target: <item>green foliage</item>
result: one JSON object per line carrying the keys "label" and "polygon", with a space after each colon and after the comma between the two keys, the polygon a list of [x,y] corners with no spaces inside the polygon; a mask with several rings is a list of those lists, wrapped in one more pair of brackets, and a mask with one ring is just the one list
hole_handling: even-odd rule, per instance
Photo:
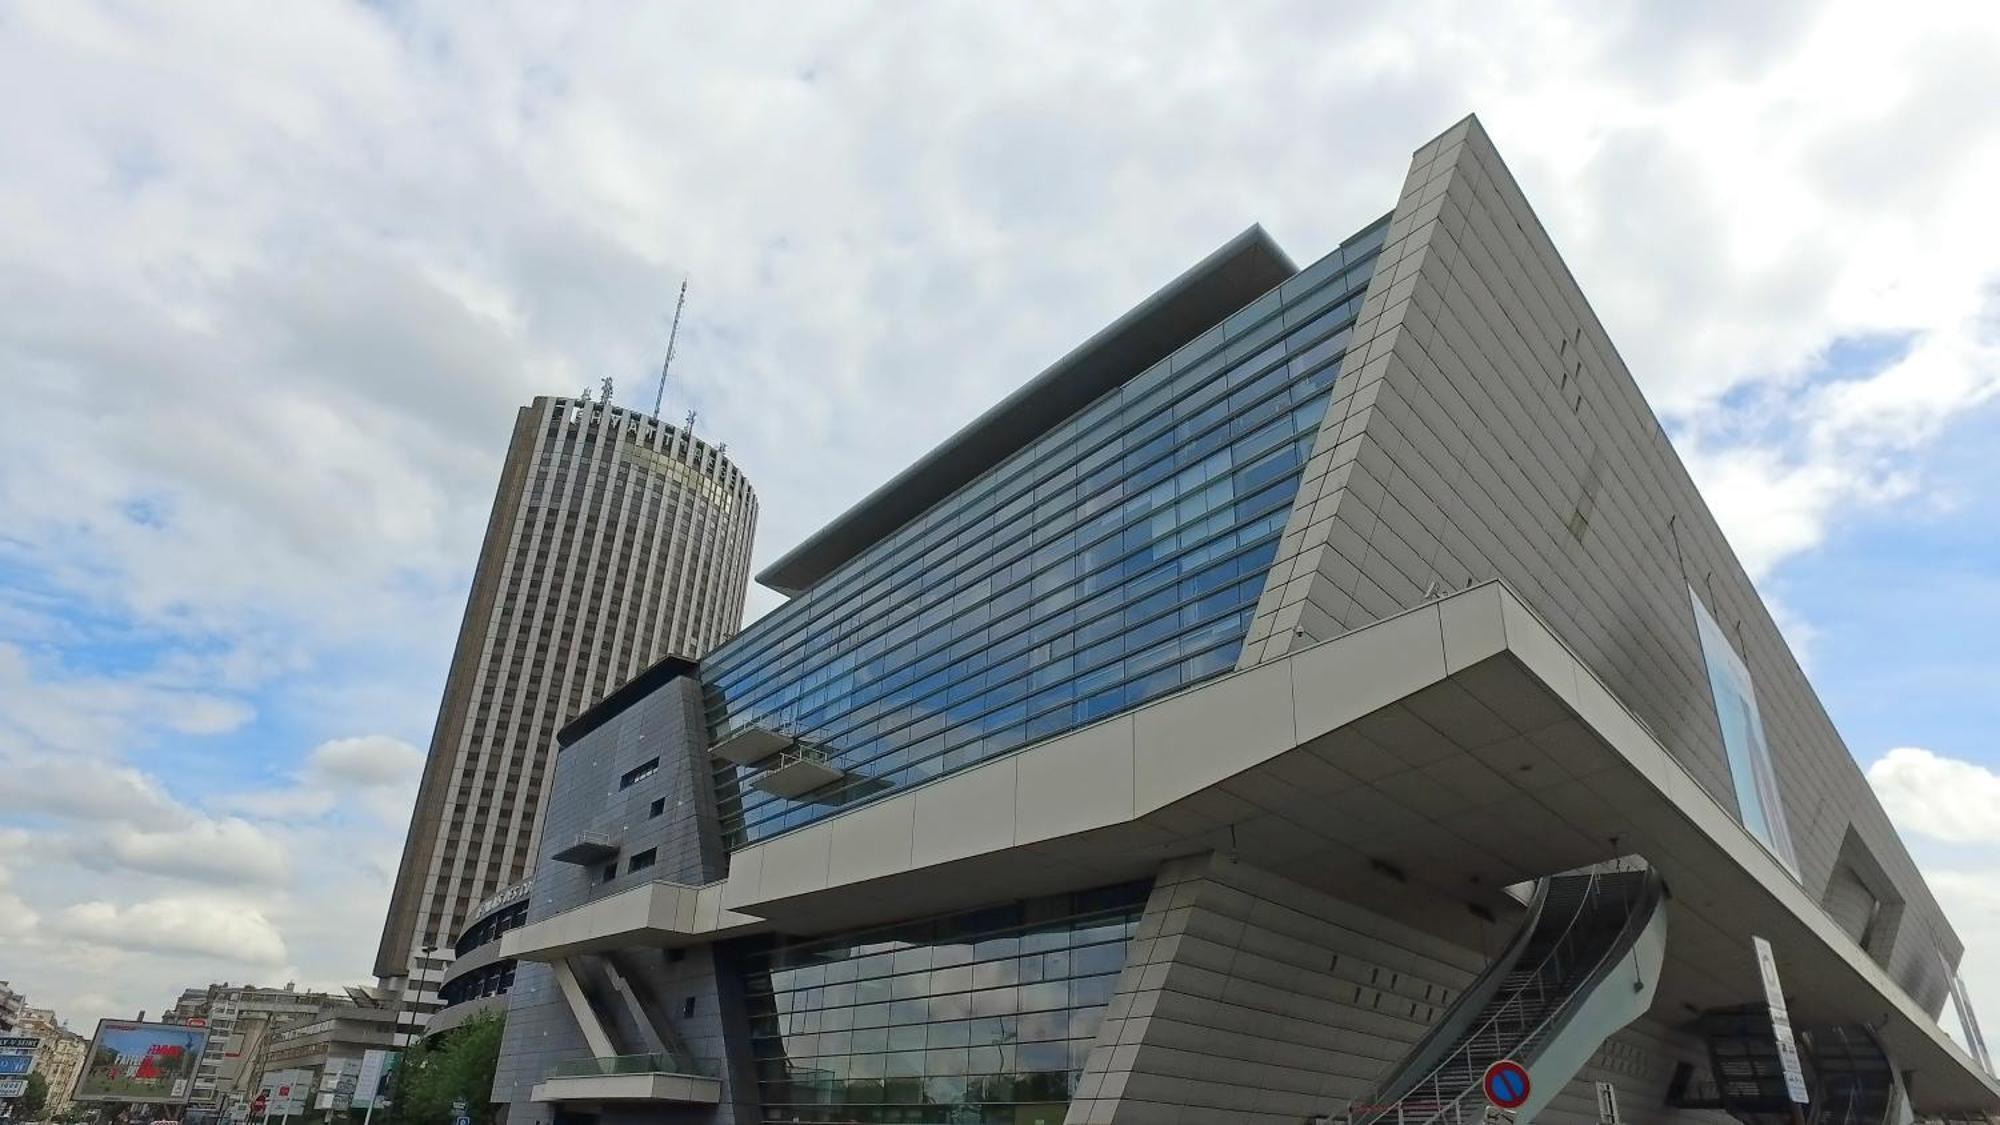
{"label": "green foliage", "polygon": [[405,1051],[395,1073],[393,1099],[389,1115],[391,1125],[451,1125],[453,1100],[463,1098],[474,1125],[491,1125],[496,1107],[490,1100],[505,1019],[495,1014],[475,1017],[432,1043],[418,1044]]}
{"label": "green foliage", "polygon": [[48,1081],[40,1072],[31,1072],[26,1077],[26,1090],[17,1100],[14,1109],[14,1115],[19,1119],[32,1121],[39,1119],[48,1099]]}

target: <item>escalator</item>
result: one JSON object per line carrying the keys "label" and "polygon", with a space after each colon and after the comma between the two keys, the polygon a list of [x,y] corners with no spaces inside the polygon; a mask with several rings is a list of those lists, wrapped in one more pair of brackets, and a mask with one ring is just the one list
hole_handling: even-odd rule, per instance
{"label": "escalator", "polygon": [[1889,1057],[1872,1030],[1858,1026],[1812,1028],[1802,1034],[1804,1053],[1813,1067],[1812,1102],[1809,1125],[1897,1125],[1902,1103],[1899,1081]]}
{"label": "escalator", "polygon": [[1892,1063],[1877,1037],[1864,1026],[1833,1026],[1813,1028],[1799,1033],[1799,1055],[1810,1103],[1795,1108],[1786,1087],[1768,1008],[1761,1004],[1704,1013],[1699,1026],[1706,1041],[1718,1104],[1744,1125],[1793,1125],[1797,1108],[1808,1125],[1901,1125],[1907,1104]]}
{"label": "escalator", "polygon": [[1664,949],[1665,891],[1656,873],[1644,869],[1555,876],[1539,882],[1524,926],[1507,948],[1367,1099],[1356,1103],[1350,1115],[1353,1125],[1421,1125],[1480,1121],[1484,1116],[1483,1075],[1492,1062],[1511,1058],[1529,1069],[1535,1090],[1516,1118],[1524,1122],[1577,1072],[1608,1035],[1647,1009]]}
{"label": "escalator", "polygon": [[1782,1061],[1776,1045],[1769,1009],[1759,1004],[1707,1012],[1701,1017],[1700,1028],[1707,1045],[1717,1104],[1745,1125],[1793,1125],[1793,1104],[1785,1081]]}

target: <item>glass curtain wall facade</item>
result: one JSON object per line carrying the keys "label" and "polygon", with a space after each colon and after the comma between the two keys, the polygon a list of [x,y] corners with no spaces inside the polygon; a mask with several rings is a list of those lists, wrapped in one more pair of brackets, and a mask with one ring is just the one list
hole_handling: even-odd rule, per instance
{"label": "glass curtain wall facade", "polygon": [[843,772],[844,779],[791,800],[755,790],[747,768],[718,763],[716,781],[724,834],[733,848],[812,822],[868,798],[937,777],[1175,691],[1233,668],[1342,361],[1386,227],[1386,218],[1173,354],[1106,394],[751,627],[703,661],[707,716],[714,740],[753,724],[790,736]]}
{"label": "glass curtain wall facade", "polygon": [[1140,881],[1094,891],[1022,901],[875,930],[786,943],[759,942],[742,954],[759,1091],[766,1122],[848,1122],[953,1125],[966,1122],[1060,1123],[1124,963],[1151,885]]}

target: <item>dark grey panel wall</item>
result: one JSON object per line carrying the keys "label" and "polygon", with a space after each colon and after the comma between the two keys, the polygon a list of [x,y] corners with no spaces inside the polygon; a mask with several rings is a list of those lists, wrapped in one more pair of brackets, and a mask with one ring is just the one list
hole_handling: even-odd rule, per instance
{"label": "dark grey panel wall", "polygon": [[1850,824],[1909,907],[1886,962],[1892,976],[1931,1012],[1946,994],[1939,953],[1955,963],[1962,949],[1649,407],[1552,243],[1476,121],[1468,119],[1417,152],[1369,293],[1243,659],[1249,663],[1398,611],[1437,593],[1495,576],[1506,580],[1637,713],[1693,776],[1727,809],[1737,808],[1687,594],[1697,588],[1752,670],[1806,889],[1819,899]]}
{"label": "dark grey panel wall", "polygon": [[[542,831],[529,916],[531,922],[653,880],[699,885],[723,877],[727,864],[717,825],[698,683],[689,675],[666,682],[558,753]],[[649,1106],[634,1112],[648,1121],[695,1120],[723,1125],[756,1116],[728,1101],[736,1089],[755,1090],[747,1080],[746,1034],[733,972],[719,964],[717,951],[703,946],[674,957],[659,949],[624,950],[614,958],[578,957],[575,968],[620,1053],[642,1053],[664,1047],[699,1058],[730,1059],[726,1044],[733,1038],[739,1056],[726,1071],[725,1104],[717,1110]],[[552,1118],[550,1107],[527,1102],[531,1089],[557,1062],[589,1056],[585,1040],[547,965],[522,962],[509,998],[508,1021],[495,1083],[494,1100],[512,1103],[513,1125],[544,1125]],[[602,865],[578,866],[549,858],[584,833],[599,833],[619,844],[617,876],[605,880]],[[642,1023],[613,979],[613,967],[651,1018]],[[650,850],[658,857],[652,867],[629,872],[630,857]],[[626,786],[621,779],[657,758],[658,769]]]}

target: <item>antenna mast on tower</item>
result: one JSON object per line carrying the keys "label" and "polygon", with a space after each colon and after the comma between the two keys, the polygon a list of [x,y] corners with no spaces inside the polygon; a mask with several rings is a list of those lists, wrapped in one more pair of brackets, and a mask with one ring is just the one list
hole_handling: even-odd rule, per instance
{"label": "antenna mast on tower", "polygon": [[655,418],[659,418],[670,367],[675,354],[678,328],[682,318],[688,287],[688,279],[684,277],[677,301],[668,344],[660,373],[653,412]]}

